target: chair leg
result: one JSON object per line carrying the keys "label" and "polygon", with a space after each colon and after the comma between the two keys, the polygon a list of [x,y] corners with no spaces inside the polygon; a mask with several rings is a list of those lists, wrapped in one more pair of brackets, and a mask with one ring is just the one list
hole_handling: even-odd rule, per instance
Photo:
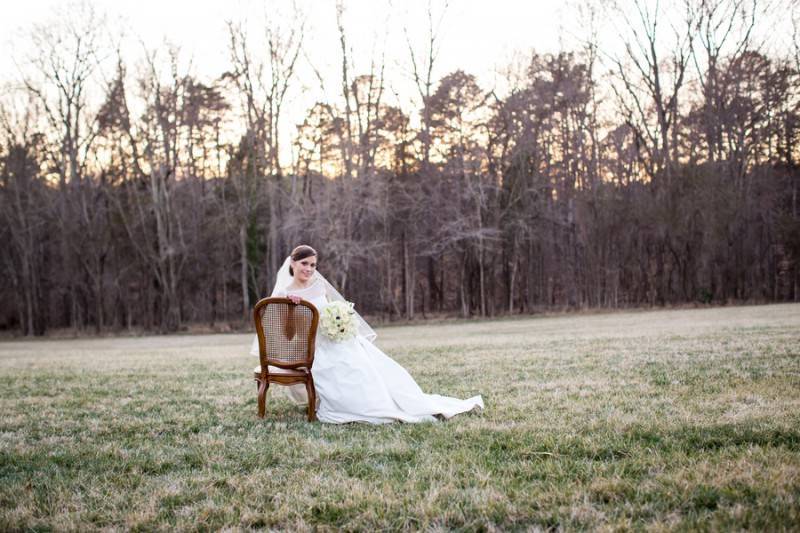
{"label": "chair leg", "polygon": [[314,384],[312,375],[309,374],[306,381],[306,387],[308,399],[308,419],[311,423],[316,420],[316,397]]}
{"label": "chair leg", "polygon": [[259,385],[258,396],[258,418],[265,418],[265,408],[266,394],[269,384],[267,380],[262,380]]}

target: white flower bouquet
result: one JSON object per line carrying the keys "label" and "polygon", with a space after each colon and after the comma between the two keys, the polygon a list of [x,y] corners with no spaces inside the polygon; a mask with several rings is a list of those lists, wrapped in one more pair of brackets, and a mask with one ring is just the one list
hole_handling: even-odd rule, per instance
{"label": "white flower bouquet", "polygon": [[350,302],[340,301],[334,301],[323,308],[320,318],[320,326],[324,334],[334,342],[340,342],[355,337],[358,327],[357,323],[355,319],[354,304]]}

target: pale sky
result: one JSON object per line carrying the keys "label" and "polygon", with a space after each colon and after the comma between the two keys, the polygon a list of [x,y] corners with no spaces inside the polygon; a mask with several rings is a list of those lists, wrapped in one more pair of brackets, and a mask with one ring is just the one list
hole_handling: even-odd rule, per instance
{"label": "pale sky", "polygon": [[[192,57],[194,74],[203,81],[210,81],[229,68],[226,20],[246,20],[254,35],[267,14],[282,21],[295,3],[307,16],[305,47],[307,59],[302,60],[284,120],[287,136],[315,100],[336,101],[340,96],[341,65],[334,0],[232,0],[228,2],[204,0],[84,0],[106,15],[118,32],[122,28],[128,36],[129,55],[132,62],[141,56],[140,38],[149,49],[161,47],[165,39],[181,47],[185,58]],[[578,49],[580,40],[588,35],[588,28],[577,18],[575,8],[563,7],[566,1],[548,0],[450,0],[441,33],[441,51],[434,73],[435,80],[458,68],[477,76],[483,89],[494,88],[499,82],[498,71],[534,50],[544,53]],[[391,90],[401,94],[400,104],[407,112],[414,111],[410,86],[408,52],[404,31],[406,27],[418,52],[424,53],[428,0],[345,0],[345,26],[355,65],[352,75],[368,73],[371,54],[376,54],[385,44],[387,80]],[[0,0],[0,47],[0,82],[15,78],[17,69],[12,58],[27,54],[25,34],[32,24],[52,21],[55,6],[68,4],[62,0]],[[791,44],[791,18],[775,13],[783,27],[762,23],[772,31],[774,48]],[[620,44],[612,23],[606,22],[599,30],[601,47],[609,51]],[[326,95],[321,93],[309,62],[320,71],[326,83]],[[440,14],[444,0],[432,0],[433,12]],[[797,0],[772,0],[792,5]],[[573,0],[568,5],[579,5],[581,0]]]}
{"label": "pale sky", "polygon": [[[446,12],[442,32],[442,47],[437,71],[440,76],[459,67],[489,81],[495,68],[506,66],[514,52],[525,52],[533,48],[541,52],[557,52],[561,46],[559,35],[564,28],[565,9],[560,1],[490,0],[451,0]],[[195,69],[200,76],[214,77],[224,71],[228,64],[226,20],[246,20],[252,23],[264,19],[265,13],[287,12],[293,4],[290,0],[259,1],[255,0],[234,0],[227,2],[204,0],[88,0],[92,5],[125,28],[132,40],[140,38],[150,47],[158,47],[166,38],[194,56]],[[407,27],[412,36],[418,36],[420,49],[427,23],[425,12],[428,4],[427,0],[345,0],[345,24],[356,59],[356,67],[368,68],[370,51],[385,38],[387,51],[387,69],[402,69],[398,62],[406,63],[408,57],[403,28]],[[306,33],[306,49],[310,60],[325,74],[328,66],[333,72],[338,72],[340,56],[334,0],[299,0],[295,3],[308,14],[308,29]],[[32,24],[45,22],[52,18],[53,7],[66,3],[58,0],[0,0],[3,16],[0,20],[0,44],[13,53],[18,51],[16,44],[24,41],[25,30]],[[8,52],[0,56],[0,72],[11,73],[15,68]],[[433,0],[433,8],[438,13],[446,2]]]}
{"label": "pale sky", "polygon": [[[284,18],[294,5],[307,14],[305,45],[307,59],[302,60],[283,122],[289,136],[294,124],[301,122],[305,111],[319,99],[334,101],[340,94],[341,60],[334,0],[234,0],[227,2],[204,0],[86,0],[128,35],[130,60],[141,57],[140,39],[149,49],[161,46],[165,39],[180,46],[185,56],[193,58],[193,73],[205,82],[215,78],[229,68],[226,20],[246,20],[255,36],[266,15]],[[434,80],[459,68],[476,75],[484,88],[495,87],[497,70],[506,67],[516,55],[535,49],[540,52],[557,52],[562,47],[565,12],[560,1],[490,0],[451,0],[446,10],[441,32],[441,49],[434,73]],[[413,106],[405,28],[420,53],[424,53],[428,0],[346,0],[344,22],[355,65],[354,75],[367,73],[372,59],[386,46],[386,75],[391,91],[402,94],[399,103],[407,112]],[[0,20],[0,80],[14,79],[17,69],[12,58],[27,55],[25,36],[31,25],[52,22],[54,7],[66,4],[58,0],[0,0],[3,16]],[[323,75],[327,94],[322,94],[309,62]],[[441,13],[445,1],[433,0],[431,4],[436,15]]]}

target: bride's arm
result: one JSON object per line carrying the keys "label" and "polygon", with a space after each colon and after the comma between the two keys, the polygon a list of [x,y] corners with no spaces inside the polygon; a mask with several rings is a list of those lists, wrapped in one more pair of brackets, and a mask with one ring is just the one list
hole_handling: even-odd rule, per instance
{"label": "bride's arm", "polygon": [[285,290],[281,290],[283,291],[278,291],[275,295],[275,297],[286,298],[290,299],[294,304],[298,304],[301,300],[302,299],[301,297],[294,294],[289,293]]}

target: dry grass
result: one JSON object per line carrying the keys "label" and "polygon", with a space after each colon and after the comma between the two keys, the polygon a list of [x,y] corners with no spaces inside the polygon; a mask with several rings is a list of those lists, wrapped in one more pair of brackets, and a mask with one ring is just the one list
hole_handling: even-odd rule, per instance
{"label": "dry grass", "polygon": [[348,528],[353,529],[748,529],[789,530],[800,524],[800,305],[622,313],[383,328],[377,344],[408,368],[425,390],[463,397],[482,392],[488,408],[482,413],[462,415],[445,423],[383,426],[307,424],[301,410],[277,395],[269,400],[267,421],[256,420],[255,388],[248,376],[256,361],[248,355],[249,335],[214,335],[0,343],[0,530]]}

